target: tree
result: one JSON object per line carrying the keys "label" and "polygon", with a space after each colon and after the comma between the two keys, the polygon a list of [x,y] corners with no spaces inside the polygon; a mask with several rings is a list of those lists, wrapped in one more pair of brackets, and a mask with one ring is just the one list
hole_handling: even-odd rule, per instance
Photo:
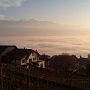
{"label": "tree", "polygon": [[50,66],[48,67],[55,69],[56,71],[69,72],[75,72],[79,66],[79,63],[78,58],[74,55],[59,55],[57,56],[56,54],[54,57],[53,55],[50,61]]}
{"label": "tree", "polygon": [[86,72],[87,76],[90,76],[90,62],[89,62],[86,67]]}

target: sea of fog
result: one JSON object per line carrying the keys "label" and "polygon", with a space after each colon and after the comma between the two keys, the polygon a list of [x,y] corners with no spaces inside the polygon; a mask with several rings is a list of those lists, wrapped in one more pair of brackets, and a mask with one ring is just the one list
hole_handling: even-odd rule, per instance
{"label": "sea of fog", "polygon": [[74,54],[78,56],[80,56],[81,55],[86,57],[89,53],[90,55],[90,36],[20,36],[22,37],[16,36],[9,36],[7,37],[0,37],[0,45],[15,45],[20,48],[31,48],[35,50],[37,49],[40,54],[47,54],[52,56],[53,55],[58,55],[64,53]]}

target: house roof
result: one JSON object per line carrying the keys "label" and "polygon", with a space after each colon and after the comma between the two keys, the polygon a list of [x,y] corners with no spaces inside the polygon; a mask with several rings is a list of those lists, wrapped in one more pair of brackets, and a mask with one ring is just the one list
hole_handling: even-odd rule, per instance
{"label": "house roof", "polygon": [[[18,48],[16,46],[11,46],[11,45],[0,45],[0,54],[2,54],[7,49],[9,51],[11,48]],[[8,48],[8,49],[7,49]]]}
{"label": "house roof", "polygon": [[90,63],[90,59],[88,58],[80,58],[80,64],[88,65],[87,64],[89,61]]}
{"label": "house roof", "polygon": [[20,60],[24,58],[27,59],[31,53],[35,52],[36,53],[34,50],[30,49],[14,49],[14,50],[8,53],[7,55],[10,60]]}
{"label": "house roof", "polygon": [[12,60],[20,60],[25,57],[26,58],[32,53],[32,49],[16,49],[12,51],[7,54],[8,58]]}

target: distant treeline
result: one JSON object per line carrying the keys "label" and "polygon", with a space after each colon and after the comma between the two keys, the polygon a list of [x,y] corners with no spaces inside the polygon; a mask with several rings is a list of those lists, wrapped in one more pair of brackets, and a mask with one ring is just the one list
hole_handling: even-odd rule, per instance
{"label": "distant treeline", "polygon": [[80,58],[77,58],[76,55],[63,54],[61,55],[55,55],[51,57],[47,55],[43,54],[45,55],[41,55],[42,59],[46,61],[46,68],[48,68],[57,72],[61,72],[59,73],[63,72],[63,73],[71,75],[72,74],[77,74],[90,76],[90,58],[84,58],[80,56]]}

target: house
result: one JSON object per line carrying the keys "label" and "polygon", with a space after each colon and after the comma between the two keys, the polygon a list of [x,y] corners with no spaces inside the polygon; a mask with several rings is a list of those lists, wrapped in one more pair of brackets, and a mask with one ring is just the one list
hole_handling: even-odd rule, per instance
{"label": "house", "polygon": [[[29,66],[33,61],[33,63],[37,63],[38,64],[38,68],[39,67],[45,68],[45,64],[44,61],[40,60],[39,59],[39,54],[36,50],[28,49],[23,48],[25,49],[20,49],[19,48],[12,50],[12,51],[7,53],[7,54],[4,55],[4,57],[3,61],[5,61],[5,60],[9,62],[11,64],[19,65],[24,66],[30,67]],[[6,58],[5,59],[5,57],[6,57]]]}
{"label": "house", "polygon": [[16,46],[4,45],[0,45],[0,55],[2,55],[8,52],[13,51],[11,50],[18,48]]}
{"label": "house", "polygon": [[50,59],[50,56],[45,54],[41,54],[43,55],[40,55],[40,59],[44,61],[45,63],[45,67],[48,68]]}
{"label": "house", "polygon": [[45,68],[45,61],[41,60],[38,60],[37,63],[39,66],[39,67],[44,68]]}
{"label": "house", "polygon": [[82,74],[85,74],[86,73],[87,65],[90,61],[90,58],[85,58],[80,56],[79,60],[80,62],[79,72]]}
{"label": "house", "polygon": [[0,61],[1,61],[3,56],[4,56],[8,53],[15,49],[17,49],[17,47],[16,46],[6,45],[0,45]]}

